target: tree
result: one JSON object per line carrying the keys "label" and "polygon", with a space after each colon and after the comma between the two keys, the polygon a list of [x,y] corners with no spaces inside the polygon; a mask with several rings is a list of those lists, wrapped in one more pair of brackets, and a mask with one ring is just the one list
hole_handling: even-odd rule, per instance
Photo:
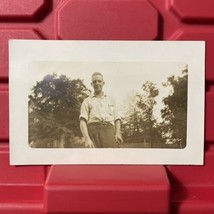
{"label": "tree", "polygon": [[163,99],[163,102],[165,106],[161,111],[161,112],[163,120],[162,126],[163,124],[163,132],[165,136],[165,138],[167,138],[173,142],[179,144],[180,148],[184,148],[186,144],[186,140],[187,118],[187,89],[188,71],[186,67],[182,72],[182,76],[173,76],[169,77],[167,81],[164,85],[166,87],[171,87],[171,92],[168,96]]}
{"label": "tree", "polygon": [[152,146],[153,142],[157,141],[158,136],[159,138],[159,142],[161,138],[156,125],[156,120],[153,113],[154,107],[156,104],[156,100],[154,99],[158,96],[159,92],[154,83],[149,81],[146,81],[142,86],[141,91],[140,93],[136,93],[131,99],[132,101],[126,114],[124,121],[123,135],[125,140],[130,143],[132,142],[139,143],[148,143]]}
{"label": "tree", "polygon": [[46,147],[50,144],[57,143],[55,142],[65,141],[69,144],[70,140],[74,140],[75,136],[81,136],[79,128],[79,120],[80,108],[82,101],[89,95],[89,91],[80,79],[74,79],[72,80],[64,75],[58,76],[55,74],[50,75],[46,75],[42,81],[36,83],[36,85],[32,88],[32,92],[29,96],[29,142],[37,142],[37,146],[42,147]]}

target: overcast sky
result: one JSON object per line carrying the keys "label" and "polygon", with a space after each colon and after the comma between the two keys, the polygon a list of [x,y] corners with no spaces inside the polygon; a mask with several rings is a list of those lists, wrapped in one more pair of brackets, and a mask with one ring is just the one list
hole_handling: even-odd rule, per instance
{"label": "overcast sky", "polygon": [[158,106],[156,111],[158,112],[162,106],[161,103],[162,98],[166,96],[169,92],[169,89],[163,87],[161,83],[166,82],[167,78],[173,75],[178,76],[182,76],[182,71],[186,65],[184,62],[34,62],[29,65],[29,90],[35,85],[37,81],[41,81],[45,75],[55,73],[59,75],[63,74],[72,79],[81,79],[88,88],[92,89],[91,84],[91,75],[95,72],[100,72],[103,74],[105,83],[104,90],[105,93],[113,96],[118,103],[118,106],[122,106],[128,95],[141,90],[142,85],[146,81],[151,81],[157,84],[157,88],[159,89]]}

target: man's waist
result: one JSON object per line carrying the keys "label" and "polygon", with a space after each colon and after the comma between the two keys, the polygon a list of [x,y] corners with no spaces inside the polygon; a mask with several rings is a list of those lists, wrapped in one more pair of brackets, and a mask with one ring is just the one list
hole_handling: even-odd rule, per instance
{"label": "man's waist", "polygon": [[114,125],[110,122],[106,121],[100,121],[98,122],[89,122],[88,125],[91,126],[98,126],[96,125],[105,126],[110,126],[108,125],[112,126]]}

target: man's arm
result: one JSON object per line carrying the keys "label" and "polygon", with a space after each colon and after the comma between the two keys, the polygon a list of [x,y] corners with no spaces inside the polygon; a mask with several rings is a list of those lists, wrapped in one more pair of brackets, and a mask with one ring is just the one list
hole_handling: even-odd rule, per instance
{"label": "man's arm", "polygon": [[94,148],[94,145],[92,141],[89,136],[88,131],[87,125],[86,121],[82,118],[80,118],[80,129],[85,140],[85,143],[86,147],[93,148]]}
{"label": "man's arm", "polygon": [[116,142],[120,144],[124,142],[123,141],[121,133],[121,120],[119,119],[118,118],[115,122],[115,136]]}

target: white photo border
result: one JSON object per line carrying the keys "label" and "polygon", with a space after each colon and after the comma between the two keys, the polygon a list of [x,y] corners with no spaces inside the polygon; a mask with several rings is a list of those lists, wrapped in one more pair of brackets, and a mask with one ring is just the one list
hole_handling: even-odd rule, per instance
{"label": "white photo border", "polygon": [[[10,165],[17,165],[74,164],[155,164],[177,165],[179,164],[190,165],[202,165],[204,157],[204,104],[205,82],[205,41],[75,41],[31,40],[9,40],[9,97],[10,119]],[[31,148],[28,143],[28,78],[30,74],[28,67],[33,61],[53,61],[94,62],[137,62],[141,61],[148,62],[183,62],[188,64],[188,99],[187,122],[187,138],[186,147],[182,149],[136,148],[104,149],[46,148]]]}

